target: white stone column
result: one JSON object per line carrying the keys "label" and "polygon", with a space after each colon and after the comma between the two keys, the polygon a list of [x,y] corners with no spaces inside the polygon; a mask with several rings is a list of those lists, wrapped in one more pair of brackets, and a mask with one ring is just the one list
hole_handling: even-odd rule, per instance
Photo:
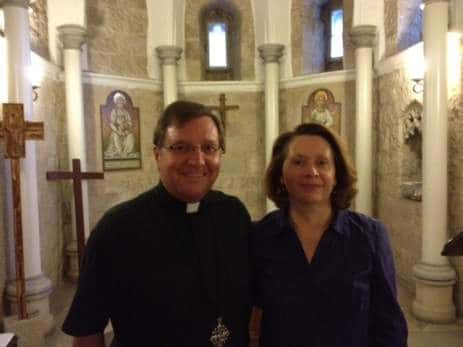
{"label": "white stone column", "polygon": [[[279,134],[279,89],[280,71],[279,60],[283,54],[284,46],[280,44],[273,44],[269,43],[258,46],[258,48],[260,55],[264,62],[265,68],[265,137],[266,167],[270,160],[273,143]],[[275,207],[271,201],[267,199],[267,211],[273,210]]]}
{"label": "white stone column", "polygon": [[166,45],[164,46],[160,46],[155,49],[161,61],[162,68],[163,84],[164,108],[170,104],[178,99],[177,82],[177,61],[181,58],[182,48],[175,46]]}
{"label": "white stone column", "polygon": [[[72,169],[72,159],[76,158],[81,160],[81,171],[86,171],[87,166],[85,136],[85,128],[83,98],[82,69],[81,64],[81,48],[86,39],[86,32],[85,28],[79,25],[70,24],[57,27],[59,38],[63,46],[63,54],[65,78],[67,135],[69,155],[69,169]],[[68,277],[73,280],[77,280],[78,276],[77,232],[75,229],[75,218],[74,201],[72,198],[72,236],[71,241],[66,247],[66,253],[69,258],[67,273]],[[89,227],[88,190],[87,183],[84,179],[82,182],[82,197],[84,221],[83,220],[86,237],[89,233]]]}
{"label": "white stone column", "polygon": [[[27,306],[27,311],[30,316],[41,316],[44,320],[53,321],[49,313],[49,297],[52,287],[50,279],[42,273],[40,237],[39,203],[37,181],[37,145],[35,141],[26,141],[26,157],[21,160],[20,168],[22,217],[25,284],[25,298]],[[33,114],[32,95],[32,88],[29,73],[31,65],[31,57],[29,31],[28,0],[5,0],[0,2],[0,7],[3,7],[5,24],[5,41],[7,55],[6,59],[8,88],[8,102],[20,103],[24,104],[25,119],[29,121],[37,121]],[[17,300],[16,293],[14,263],[14,247],[11,242],[8,250],[9,264],[9,277],[12,281],[7,284],[6,297],[11,307],[13,312],[17,312],[16,304]],[[11,173],[10,162],[6,160],[5,190],[7,194],[6,199],[7,209],[6,213],[8,239],[13,240],[13,230],[11,192],[12,188],[10,182]],[[12,322],[6,322],[7,326]]]}
{"label": "white stone column", "polygon": [[447,258],[440,255],[442,249],[447,239],[448,187],[447,151],[448,141],[447,88],[447,42],[448,20],[448,0],[426,0],[424,12],[424,53],[427,66],[424,79],[424,112],[422,128],[423,146],[422,240],[422,248],[421,261],[413,268],[416,284],[416,296],[412,306],[412,311],[417,318],[426,321],[440,323],[455,321],[455,307],[453,301],[453,285],[456,279],[455,270],[450,266]]}
{"label": "white stone column", "polygon": [[358,192],[355,202],[355,209],[360,212],[368,215],[372,215],[373,167],[372,163],[373,149],[372,95],[373,69],[373,48],[375,44],[376,36],[376,26],[372,25],[360,25],[354,27],[351,32],[352,41],[355,46],[356,88],[356,125],[355,148],[355,160],[358,177]]}

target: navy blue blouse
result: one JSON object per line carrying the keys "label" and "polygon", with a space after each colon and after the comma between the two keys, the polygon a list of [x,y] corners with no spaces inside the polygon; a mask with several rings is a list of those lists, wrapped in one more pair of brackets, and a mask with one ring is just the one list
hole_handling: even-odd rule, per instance
{"label": "navy blue blouse", "polygon": [[332,347],[336,346],[349,347],[398,347],[407,346],[407,325],[396,298],[395,272],[392,253],[386,229],[382,223],[364,215],[346,210],[337,211],[333,222],[323,236],[310,263],[305,256],[302,246],[289,221],[287,212],[280,210],[271,213],[255,224],[255,229],[252,234],[252,250],[255,264],[256,284],[255,293],[256,303],[263,311],[260,346],[265,347]]}

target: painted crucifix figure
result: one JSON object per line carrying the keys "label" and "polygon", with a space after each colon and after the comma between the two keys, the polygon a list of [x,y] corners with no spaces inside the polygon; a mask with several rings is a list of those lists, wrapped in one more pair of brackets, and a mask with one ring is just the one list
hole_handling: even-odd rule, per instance
{"label": "painted crucifix figure", "polygon": [[5,158],[11,159],[11,171],[13,202],[13,219],[14,229],[15,251],[16,287],[16,291],[18,302],[18,319],[27,319],[27,311],[24,297],[25,293],[24,259],[22,227],[20,168],[20,159],[25,157],[26,140],[36,140],[43,139],[44,135],[44,128],[42,122],[30,122],[24,120],[24,111],[23,104],[11,103],[2,104],[2,111],[3,119],[0,123],[0,139],[3,139]]}
{"label": "painted crucifix figure", "polygon": [[208,106],[211,110],[218,111],[221,121],[224,132],[225,134],[226,128],[226,115],[227,111],[231,110],[235,110],[239,109],[239,105],[226,105],[226,97],[224,93],[219,94],[219,106]]}
{"label": "painted crucifix figure", "polygon": [[73,181],[73,185],[74,201],[76,230],[77,236],[78,256],[79,270],[81,265],[85,244],[84,216],[83,215],[82,188],[82,180],[93,179],[103,179],[105,174],[98,172],[82,172],[81,169],[80,159],[72,159],[72,172],[62,171],[57,171],[47,172],[47,180],[58,180],[69,179]]}

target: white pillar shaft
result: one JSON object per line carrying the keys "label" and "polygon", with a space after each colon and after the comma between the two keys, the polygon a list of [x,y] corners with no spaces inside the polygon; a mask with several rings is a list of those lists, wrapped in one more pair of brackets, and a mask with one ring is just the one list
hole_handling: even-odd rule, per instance
{"label": "white pillar shaft", "polygon": [[[265,144],[266,166],[268,165],[271,159],[271,153],[273,144],[279,133],[279,88],[280,72],[279,59],[282,58],[284,46],[280,44],[274,44],[268,43],[260,46],[258,48],[260,55],[264,62],[265,70]],[[265,205],[268,212],[275,209],[275,205],[268,198]]]}
{"label": "white pillar shaft", "polygon": [[163,92],[164,108],[170,104],[178,99],[177,84],[177,61],[181,58],[182,49],[179,47],[171,45],[164,45],[156,48],[156,51],[160,60],[162,66],[163,80]]}
{"label": "white pillar shaft", "polygon": [[423,151],[422,222],[422,248],[421,261],[413,267],[416,286],[415,298],[412,304],[412,311],[417,318],[426,321],[438,323],[448,323],[454,321],[456,317],[456,310],[453,301],[453,286],[456,280],[456,274],[446,258],[440,255],[442,249],[447,237],[447,148],[448,144],[447,93],[447,60],[448,0],[425,0],[424,19],[424,52],[427,65],[424,82],[424,112],[422,126]]}
{"label": "white pillar shaft", "polygon": [[164,64],[162,68],[163,74],[163,81],[164,105],[166,106],[178,99],[177,84],[177,65],[173,64]]}
{"label": "white pillar shaft", "polygon": [[427,64],[427,69],[425,73],[424,86],[423,149],[423,189],[422,216],[423,220],[422,261],[428,264],[444,265],[448,263],[448,259],[439,254],[447,238],[447,211],[448,201],[447,186],[448,182],[447,175],[448,118],[447,113],[447,42],[448,2],[431,2],[425,6],[424,19],[424,52]]}
{"label": "white pillar shaft", "polygon": [[[24,103],[25,120],[33,120],[32,103],[32,89],[29,76],[31,64],[28,15],[27,8],[20,6],[8,4],[3,7],[4,13],[8,79],[8,102]],[[24,255],[24,269],[26,278],[38,276],[42,273],[40,251],[40,236],[38,206],[37,168],[36,157],[36,144],[32,141],[26,141],[26,158],[22,159],[20,175],[21,183],[21,199]],[[10,167],[8,162],[6,172],[7,199],[11,201],[7,202],[7,214],[12,215],[11,200]],[[8,234],[13,235],[12,221],[10,218]],[[14,269],[9,268],[10,276],[14,273]],[[9,257],[14,258],[13,253]]]}
{"label": "white pillar shaft", "polygon": [[[86,37],[86,29],[79,25],[69,24],[67,25],[62,25],[57,28],[63,47],[66,98],[67,134],[69,154],[69,168],[72,168],[72,159],[80,159],[82,172],[87,170],[85,124],[83,98],[82,67],[81,60],[81,48],[85,41]],[[85,234],[88,237],[90,230],[88,192],[87,181],[82,181],[82,193],[83,223]],[[66,248],[76,250],[77,232],[75,228],[76,224],[76,220],[74,200],[72,200],[72,222],[73,231],[71,244]],[[72,270],[77,267],[71,266]],[[75,277],[73,272],[71,278]]]}
{"label": "white pillar shaft", "polygon": [[266,161],[266,166],[270,162],[273,143],[279,134],[279,64],[275,62],[265,64],[265,118],[265,139]]}
{"label": "white pillar shaft", "polygon": [[357,211],[370,215],[372,214],[372,200],[373,178],[372,173],[373,169],[372,164],[373,147],[372,136],[372,84],[373,76],[372,63],[373,59],[371,47],[360,47],[355,50],[356,64],[356,131],[355,154],[358,177],[358,192],[355,203],[355,207]]}
{"label": "white pillar shaft", "polygon": [[69,145],[69,156],[70,161],[74,158],[80,158],[82,170],[84,170],[86,165],[85,136],[85,129],[83,103],[82,75],[81,70],[80,50],[74,49],[64,49],[64,64],[65,80],[66,100],[67,122],[67,129]]}
{"label": "white pillar shaft", "polygon": [[[81,170],[86,172],[87,166],[85,136],[85,127],[83,103],[83,89],[82,80],[81,57],[81,53],[80,49],[72,49],[68,48],[63,51],[64,61],[66,99],[67,125],[67,131],[69,154],[69,168],[72,168],[72,159],[76,158],[81,160]],[[82,199],[84,222],[84,229],[87,237],[88,236],[90,227],[89,221],[88,198],[88,188],[87,183],[84,179],[82,182]],[[75,227],[75,221],[74,204],[72,213],[73,223]],[[74,229],[72,238],[76,241],[77,235]]]}

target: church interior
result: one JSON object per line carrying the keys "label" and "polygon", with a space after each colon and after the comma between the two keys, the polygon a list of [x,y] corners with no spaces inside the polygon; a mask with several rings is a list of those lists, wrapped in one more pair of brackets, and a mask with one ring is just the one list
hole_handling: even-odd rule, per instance
{"label": "church interior", "polygon": [[[226,149],[219,178],[213,188],[240,197],[256,221],[273,208],[264,195],[263,178],[273,141],[282,132],[290,130],[302,122],[318,122],[332,128],[345,140],[358,172],[358,192],[353,209],[380,219],[387,225],[393,249],[400,300],[408,322],[410,347],[457,346],[463,345],[463,257],[440,255],[445,242],[463,230],[463,0],[36,0],[0,0],[0,99],[3,121],[0,131],[0,286],[3,301],[0,306],[0,331],[17,333],[20,346],[71,346],[71,340],[59,331],[78,276],[79,229],[86,236],[107,209],[152,187],[159,179],[152,152],[152,131],[164,107],[175,100],[192,100],[212,107],[220,118],[226,133]],[[29,128],[20,137],[25,155],[13,158],[7,148],[7,124],[6,114],[22,114]],[[17,286],[19,250],[23,253],[24,300],[26,318],[22,320]],[[22,244],[18,249],[17,234],[18,217],[22,225]],[[79,181],[81,199],[75,199],[75,182]],[[22,103],[22,109],[8,109],[7,103]],[[124,133],[124,137],[112,137],[114,132]]]}

